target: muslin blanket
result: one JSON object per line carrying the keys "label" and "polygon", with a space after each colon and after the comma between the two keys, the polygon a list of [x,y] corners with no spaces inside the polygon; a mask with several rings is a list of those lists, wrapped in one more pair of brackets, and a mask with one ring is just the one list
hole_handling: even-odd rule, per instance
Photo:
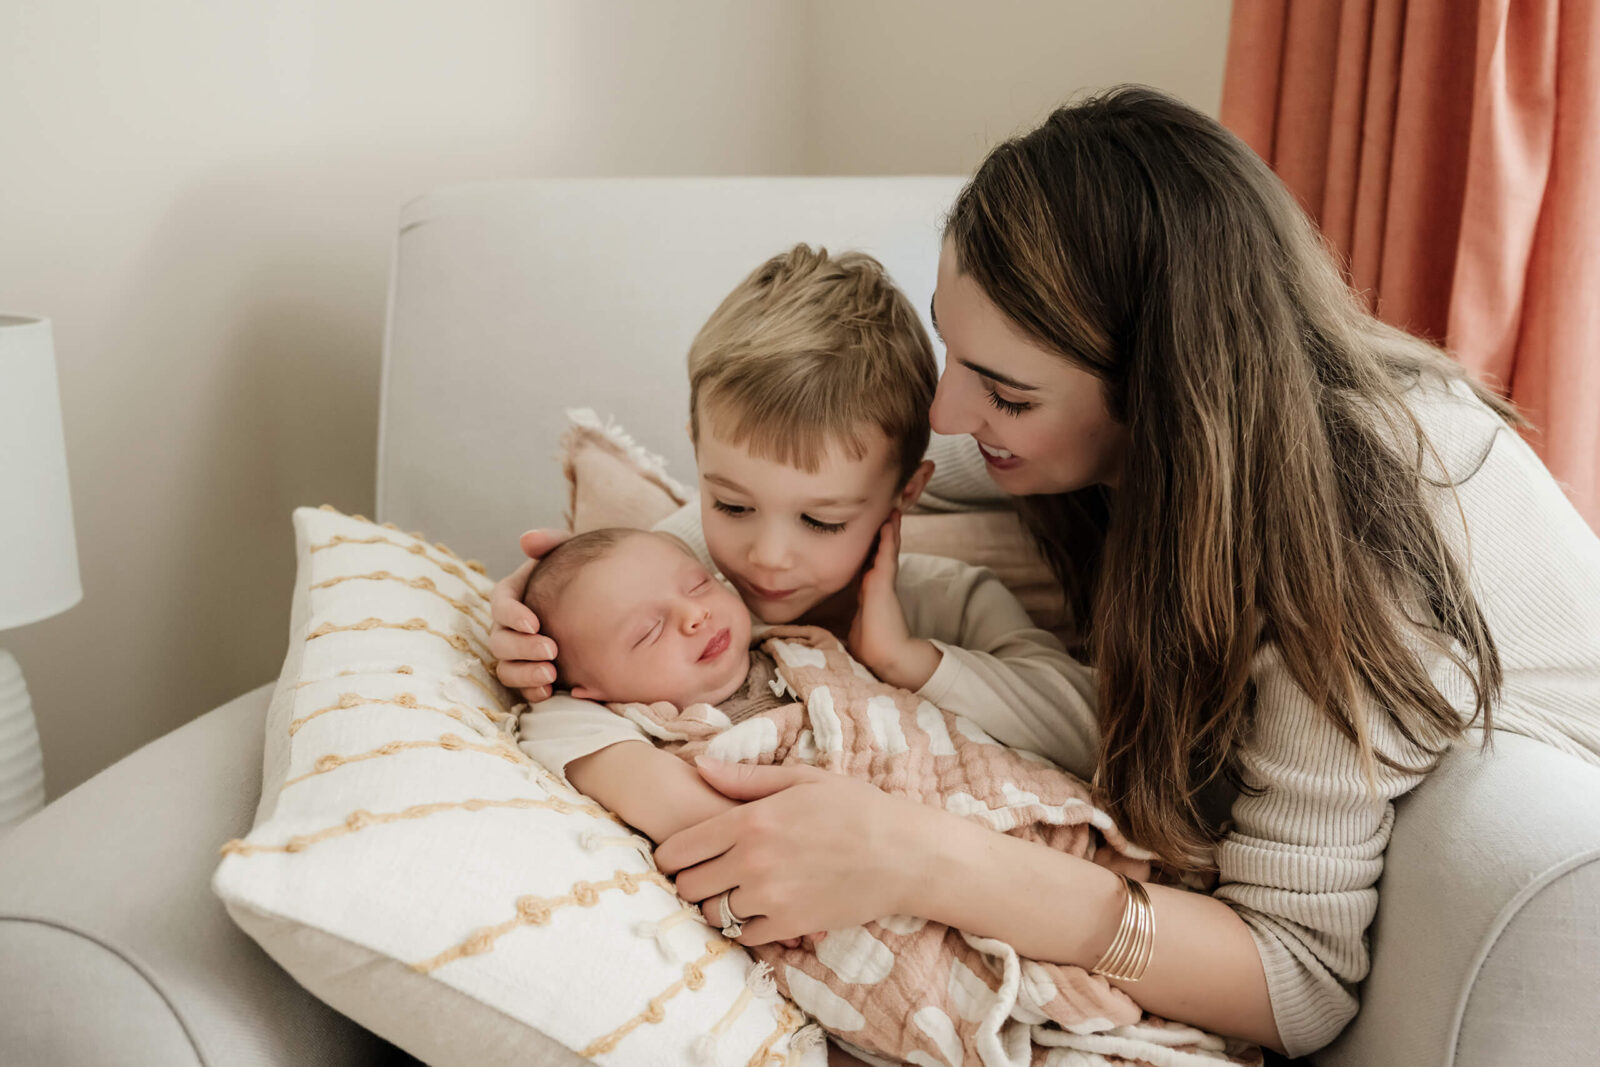
{"label": "muslin blanket", "polygon": [[[856,1052],[922,1065],[1008,1067],[1136,1063],[1173,1067],[1261,1063],[1258,1049],[1151,1016],[1115,986],[1084,969],[1023,959],[1009,945],[914,917],[894,916],[807,939],[796,949],[770,943],[750,951],[770,966],[780,989]],[[795,699],[736,722],[711,705],[615,704],[612,710],[637,724],[665,748],[689,761],[701,754],[736,762],[809,765],[866,779],[885,791],[943,808],[995,829],[1079,856],[1109,861],[1137,876],[1149,855],[1127,841],[1104,812],[1093,806],[1089,787],[1039,756],[1002,746],[973,723],[873,677],[829,633],[806,626],[768,629],[760,641],[778,669],[773,686]]]}

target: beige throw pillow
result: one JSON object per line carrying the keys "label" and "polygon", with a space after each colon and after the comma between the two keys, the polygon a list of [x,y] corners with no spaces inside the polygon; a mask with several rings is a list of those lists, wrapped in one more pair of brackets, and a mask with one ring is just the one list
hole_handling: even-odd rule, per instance
{"label": "beige throw pillow", "polygon": [[818,1035],[739,946],[720,937],[654,867],[649,843],[523,754],[514,743],[516,714],[486,648],[489,580],[470,565],[419,536],[328,510],[295,511],[298,564],[288,655],[269,709],[262,804],[249,836],[227,844],[212,884],[235,921],[306,988],[362,1025],[436,1067],[536,1067],[581,1063],[580,1055],[602,1064],[822,1064]]}

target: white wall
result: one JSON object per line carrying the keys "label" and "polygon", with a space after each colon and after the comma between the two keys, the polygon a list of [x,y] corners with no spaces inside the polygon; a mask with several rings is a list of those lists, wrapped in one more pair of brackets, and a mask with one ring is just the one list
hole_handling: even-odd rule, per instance
{"label": "white wall", "polygon": [[449,181],[543,175],[948,172],[969,170],[991,142],[1038,118],[1077,87],[1144,79],[1214,112],[1220,92],[1227,0],[976,4],[903,0],[673,0],[459,0],[454,5],[267,0],[251,5],[198,0],[17,0],[0,6],[0,309],[54,318],[85,601],[60,617],[0,636],[22,663],[38,713],[51,797],[152,739],[276,673],[281,660],[292,571],[291,507],[322,502],[370,514],[385,281],[393,220],[404,200]]}
{"label": "white wall", "polygon": [[993,143],[1032,127],[1077,90],[1137,81],[1159,87],[1214,115],[1219,107],[1231,0],[983,0],[821,0],[809,6],[810,45],[806,57],[808,165],[814,174],[970,173]]}

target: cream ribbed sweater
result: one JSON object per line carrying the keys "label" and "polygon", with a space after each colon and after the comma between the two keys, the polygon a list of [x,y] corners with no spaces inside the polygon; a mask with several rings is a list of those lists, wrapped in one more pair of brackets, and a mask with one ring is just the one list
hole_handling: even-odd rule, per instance
{"label": "cream ribbed sweater", "polygon": [[[1365,934],[1378,906],[1376,887],[1394,818],[1393,801],[1422,779],[1379,768],[1376,796],[1367,785],[1356,751],[1289,677],[1275,648],[1265,647],[1256,657],[1257,727],[1242,761],[1249,774],[1270,788],[1262,796],[1234,798],[1232,831],[1218,847],[1219,897],[1234,907],[1252,931],[1263,961],[1279,1033],[1292,1056],[1303,1055],[1330,1043],[1357,1011],[1356,986],[1370,969]],[[1414,388],[1407,396],[1437,456],[1424,465],[1430,482],[1459,484],[1428,489],[1434,514],[1468,573],[1503,662],[1504,684],[1493,727],[1535,738],[1600,766],[1600,539],[1588,528],[1531,448],[1460,384]],[[957,502],[983,498],[988,481],[980,457],[946,438],[937,442],[940,496]],[[1432,678],[1455,707],[1469,714],[1473,697],[1465,675],[1417,642]],[[1380,750],[1403,758],[1405,746],[1392,729],[1378,728],[1373,739]]]}
{"label": "cream ribbed sweater", "polygon": [[[1290,679],[1270,645],[1256,656],[1257,728],[1241,761],[1267,792],[1233,801],[1233,830],[1218,848],[1219,898],[1232,905],[1250,927],[1260,952],[1280,1035],[1291,1055],[1303,1055],[1330,1042],[1357,1011],[1355,988],[1369,970],[1365,933],[1378,907],[1376,888],[1394,817],[1393,800],[1418,784],[1420,777],[1378,769],[1376,795],[1371,791],[1354,749]],[[1532,736],[1600,765],[1600,543],[1526,444],[1458,385],[1452,392],[1415,390],[1410,397],[1445,470],[1465,479],[1455,489],[1430,490],[1435,513],[1468,571],[1502,658],[1506,681],[1494,728]],[[983,620],[948,617],[998,611],[988,575],[959,565],[944,570],[919,561],[903,570],[901,590],[917,632],[949,642],[940,671],[922,692],[939,704],[976,716],[989,734],[1048,756],[1084,775],[1094,685],[1083,667],[1046,653],[1048,635],[1022,634],[1010,654],[1060,667],[1055,682],[1042,672],[1020,674],[993,652],[962,654],[956,638],[980,632],[993,649],[1002,636]],[[603,708],[567,700],[523,717],[524,747],[552,767],[639,733]],[[995,492],[968,438],[936,441],[937,491],[945,501],[992,498]],[[1471,693],[1464,677],[1439,656],[1429,655],[1430,675],[1458,708],[1471,709]],[[1403,757],[1405,749],[1393,731],[1379,724],[1373,734],[1378,749]],[[1005,611],[1003,618],[1028,631],[1032,626]]]}

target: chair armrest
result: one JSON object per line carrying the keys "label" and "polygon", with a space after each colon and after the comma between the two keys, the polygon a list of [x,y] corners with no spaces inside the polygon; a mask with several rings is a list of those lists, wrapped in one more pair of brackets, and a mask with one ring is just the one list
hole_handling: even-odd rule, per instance
{"label": "chair armrest", "polygon": [[304,992],[231,922],[208,886],[223,842],[248,831],[258,799],[264,713],[271,687],[263,687],[220,707],[136,752],[21,823],[0,840],[0,1044],[7,1065],[162,1067],[190,1064],[357,1064],[392,1062],[398,1052]]}
{"label": "chair armrest", "polygon": [[1519,1063],[1577,1067],[1591,1063],[1600,1042],[1600,821],[1600,770],[1548,745],[1516,735],[1497,733],[1490,753],[1482,752],[1473,731],[1414,792],[1400,801],[1379,887],[1379,909],[1372,930],[1372,970],[1363,986],[1361,1012],[1336,1042],[1313,1058],[1318,1067],[1395,1064],[1473,1067]]}

